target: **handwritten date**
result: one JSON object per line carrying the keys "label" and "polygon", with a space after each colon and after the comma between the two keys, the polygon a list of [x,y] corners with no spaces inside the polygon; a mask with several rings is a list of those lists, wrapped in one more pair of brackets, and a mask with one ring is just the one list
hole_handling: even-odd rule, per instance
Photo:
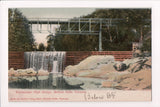
{"label": "handwritten date", "polygon": [[95,93],[91,93],[87,92],[89,93],[84,94],[84,97],[86,101],[87,101],[91,100],[89,101],[96,100],[101,100],[114,99],[116,95],[116,92],[108,92],[101,94]]}

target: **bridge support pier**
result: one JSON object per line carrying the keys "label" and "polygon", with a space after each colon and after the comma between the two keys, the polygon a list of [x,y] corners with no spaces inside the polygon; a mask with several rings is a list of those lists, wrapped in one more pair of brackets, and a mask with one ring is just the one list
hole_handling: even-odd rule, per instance
{"label": "bridge support pier", "polygon": [[104,50],[102,48],[102,21],[100,19],[100,23],[99,36],[99,51],[100,51]]}

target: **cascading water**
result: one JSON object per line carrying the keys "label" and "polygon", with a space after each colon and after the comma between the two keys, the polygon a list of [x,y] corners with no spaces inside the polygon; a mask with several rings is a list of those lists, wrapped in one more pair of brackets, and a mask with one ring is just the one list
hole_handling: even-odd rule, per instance
{"label": "cascading water", "polygon": [[83,89],[79,87],[81,86],[75,86],[69,85],[63,77],[62,73],[64,69],[65,57],[66,52],[55,52],[57,51],[51,52],[42,52],[38,51],[40,52],[26,52],[24,53],[25,63],[25,68],[31,68],[35,70],[36,71],[43,70],[41,71],[52,72],[48,74],[50,75],[41,75],[27,76],[13,77],[11,76],[9,80],[16,80],[14,81],[9,82],[9,87],[12,88],[30,89],[65,89]]}
{"label": "cascading water", "polygon": [[24,53],[25,61],[25,68],[31,68],[35,70],[35,71],[42,70],[54,73],[63,72],[65,59],[65,54],[67,53],[63,52],[59,52],[53,51],[55,52],[26,52]]}

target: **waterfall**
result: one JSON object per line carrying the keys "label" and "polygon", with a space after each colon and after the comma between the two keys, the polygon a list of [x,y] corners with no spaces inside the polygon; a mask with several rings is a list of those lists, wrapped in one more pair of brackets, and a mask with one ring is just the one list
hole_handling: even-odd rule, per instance
{"label": "waterfall", "polygon": [[26,52],[24,53],[25,63],[25,68],[31,68],[35,70],[36,71],[41,70],[50,72],[54,73],[63,72],[65,59],[65,54],[67,53],[63,52],[59,52],[53,51],[55,52]]}

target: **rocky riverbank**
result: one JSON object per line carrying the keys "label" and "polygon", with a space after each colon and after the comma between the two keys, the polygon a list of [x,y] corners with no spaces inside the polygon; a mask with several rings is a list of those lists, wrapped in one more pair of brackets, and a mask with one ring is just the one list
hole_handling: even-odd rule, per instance
{"label": "rocky riverbank", "polygon": [[8,76],[20,77],[21,76],[37,76],[35,75],[40,76],[44,76],[49,75],[49,72],[41,70],[37,71],[35,71],[31,68],[27,69],[20,69],[14,70],[12,67],[8,72]]}
{"label": "rocky riverbank", "polygon": [[124,90],[136,90],[151,89],[151,57],[147,57],[143,58],[141,57],[130,59],[128,59],[122,62],[114,61],[114,57],[112,56],[92,56],[90,57],[89,57],[84,60],[77,65],[73,66],[69,66],[64,70],[63,74],[69,77],[74,77],[93,78],[97,78],[105,80],[106,81],[102,81],[101,86],[103,88],[114,88]]}
{"label": "rocky riverbank", "polygon": [[[97,89],[109,89],[130,90],[138,90],[151,89],[151,57],[143,57],[145,58],[140,57],[124,60],[123,62],[115,61],[113,56],[109,56],[109,55],[104,56],[100,55],[101,56],[91,56],[85,59],[78,64],[73,66],[67,66],[64,71],[63,74],[52,74],[48,72],[40,70],[37,72],[32,69],[17,69],[19,70],[10,69],[8,74],[9,76],[9,83],[11,83],[19,81],[28,82],[27,84],[33,84],[38,85],[35,83],[44,84],[44,87],[50,82],[49,86],[53,87],[57,87],[63,88],[67,86],[67,89]],[[60,86],[63,84],[64,87]]]}

